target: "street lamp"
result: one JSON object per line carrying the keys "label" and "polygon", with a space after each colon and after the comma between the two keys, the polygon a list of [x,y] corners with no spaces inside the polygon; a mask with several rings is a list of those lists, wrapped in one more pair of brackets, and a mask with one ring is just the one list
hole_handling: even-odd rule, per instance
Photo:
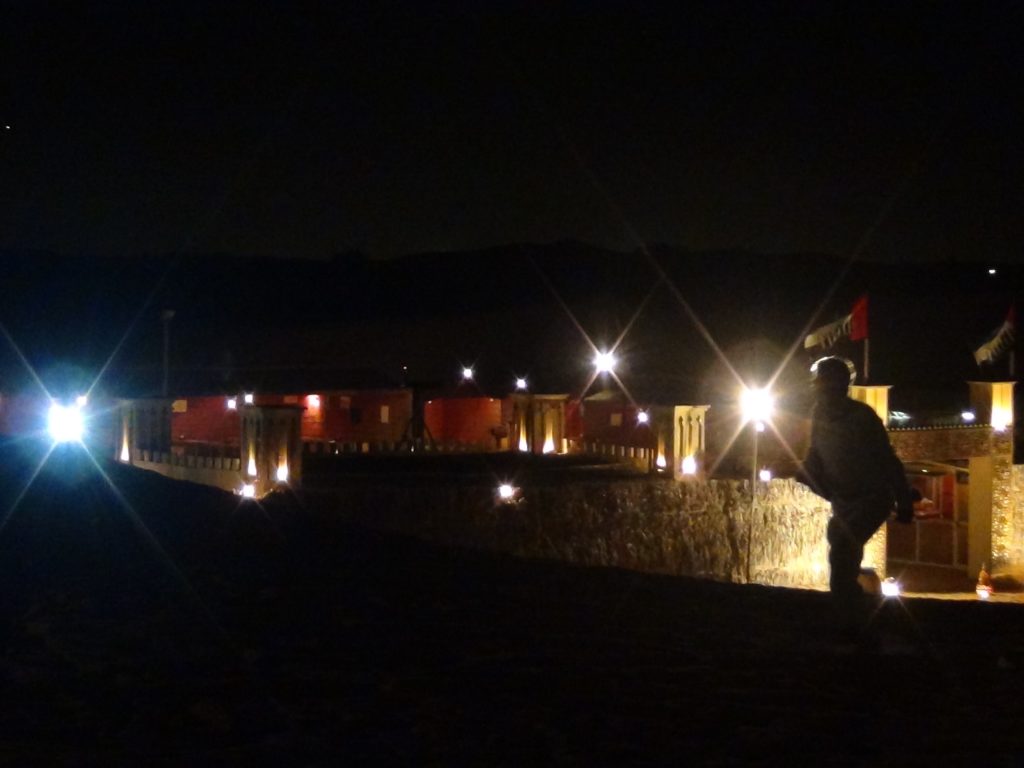
{"label": "street lamp", "polygon": [[752,424],[751,511],[750,525],[748,527],[746,568],[746,576],[748,584],[751,579],[751,545],[756,508],[758,473],[758,434],[764,431],[766,422],[770,420],[774,409],[774,396],[768,388],[752,388],[744,387],[740,396],[740,404],[744,424],[748,423]]}
{"label": "street lamp", "polygon": [[597,374],[608,373],[613,373],[617,361],[613,353],[609,351],[597,351],[593,360]]}

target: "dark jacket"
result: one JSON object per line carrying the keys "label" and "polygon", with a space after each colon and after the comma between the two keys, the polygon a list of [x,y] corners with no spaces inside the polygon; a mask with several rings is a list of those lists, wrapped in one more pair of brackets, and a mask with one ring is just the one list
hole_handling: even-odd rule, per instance
{"label": "dark jacket", "polygon": [[815,406],[812,416],[811,444],[803,465],[806,479],[814,491],[833,503],[833,511],[840,515],[846,510],[853,512],[866,505],[875,507],[883,503],[888,511],[895,504],[902,509],[911,509],[910,490],[902,464],[893,450],[883,423],[871,407],[843,396],[832,401],[821,401]]}

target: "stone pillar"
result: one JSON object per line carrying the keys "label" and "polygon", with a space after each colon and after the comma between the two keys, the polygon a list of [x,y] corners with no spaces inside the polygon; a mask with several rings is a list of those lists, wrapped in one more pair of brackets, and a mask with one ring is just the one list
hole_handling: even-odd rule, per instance
{"label": "stone pillar", "polygon": [[1013,381],[1001,382],[969,381],[971,407],[975,414],[975,423],[982,424],[988,424],[998,431],[1004,430],[1014,424]]}
{"label": "stone pillar", "polygon": [[278,487],[285,485],[295,488],[300,486],[302,474],[302,452],[301,427],[302,407],[293,405],[261,406],[250,405],[241,407],[241,483],[255,485],[256,496],[261,496]]}
{"label": "stone pillar", "polygon": [[[703,478],[706,470],[703,460],[706,449],[706,416],[710,405],[676,405],[673,409],[671,452],[666,458],[672,465],[672,472],[675,479],[684,479]],[[683,462],[692,457],[695,462],[696,474],[683,474]],[[659,439],[659,451],[662,443]]]}
{"label": "stone pillar", "polygon": [[888,404],[890,385],[851,385],[849,392],[851,399],[862,402],[872,407],[884,424],[888,427],[889,419],[889,409]]}
{"label": "stone pillar", "polygon": [[117,445],[117,459],[126,463],[133,464],[141,458],[141,451],[147,451],[151,457],[158,457],[163,454],[170,454],[171,444],[171,400],[162,398],[148,398],[122,401],[120,405],[121,422],[120,433]]}

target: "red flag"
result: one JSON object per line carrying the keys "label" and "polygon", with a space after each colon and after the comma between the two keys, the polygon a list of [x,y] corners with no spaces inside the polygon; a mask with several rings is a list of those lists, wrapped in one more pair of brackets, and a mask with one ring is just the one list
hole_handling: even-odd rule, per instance
{"label": "red flag", "polygon": [[849,338],[853,341],[860,341],[868,338],[868,297],[866,293],[854,303],[851,315]]}

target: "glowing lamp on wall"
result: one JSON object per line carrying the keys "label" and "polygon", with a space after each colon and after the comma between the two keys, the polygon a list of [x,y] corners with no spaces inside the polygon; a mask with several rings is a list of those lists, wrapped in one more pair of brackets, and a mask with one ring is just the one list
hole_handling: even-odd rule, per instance
{"label": "glowing lamp on wall", "polygon": [[683,475],[695,475],[697,472],[697,462],[695,456],[689,455],[684,457],[681,464],[681,471]]}
{"label": "glowing lamp on wall", "polygon": [[255,477],[257,474],[257,469],[255,459],[253,454],[251,452],[247,465],[247,474],[251,477]]}
{"label": "glowing lamp on wall", "polygon": [[281,483],[287,483],[289,476],[289,469],[287,463],[283,461],[277,468],[276,473],[276,480]]}
{"label": "glowing lamp on wall", "polygon": [[306,404],[308,408],[312,411],[319,411],[321,404],[321,399],[319,395],[315,394],[311,394],[306,397]]}
{"label": "glowing lamp on wall", "polygon": [[244,393],[244,403],[250,405],[254,403],[254,395],[251,393]]}
{"label": "glowing lamp on wall", "polygon": [[227,399],[226,406],[228,410],[237,410],[237,399],[232,397]]}
{"label": "glowing lamp on wall", "polygon": [[1010,424],[1012,420],[1009,409],[1001,407],[993,407],[991,417],[991,425],[994,430],[998,432],[1004,431]]}

